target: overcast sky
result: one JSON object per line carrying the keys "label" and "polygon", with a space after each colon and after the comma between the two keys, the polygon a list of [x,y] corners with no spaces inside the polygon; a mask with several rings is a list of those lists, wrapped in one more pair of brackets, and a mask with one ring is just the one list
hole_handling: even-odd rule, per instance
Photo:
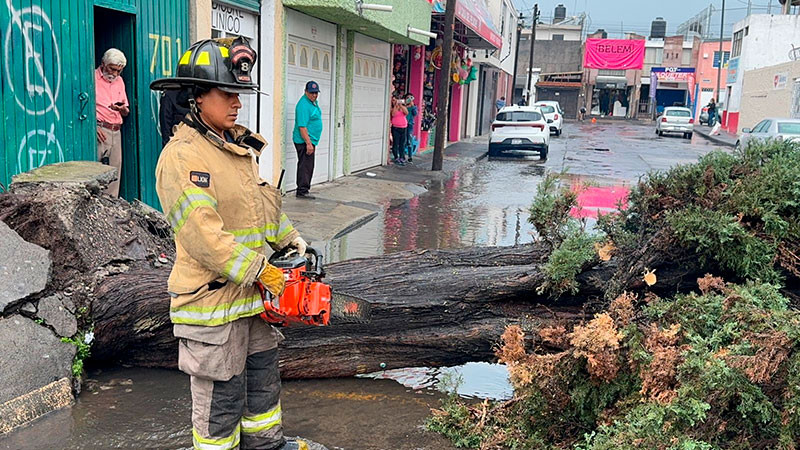
{"label": "overcast sky", "polygon": [[[551,23],[555,7],[559,4],[565,4],[568,17],[585,11],[589,17],[587,27],[591,33],[599,28],[605,29],[613,39],[619,37],[621,31],[649,35],[651,21],[657,17],[663,17],[667,22],[668,35],[674,33],[679,25],[712,4],[719,10],[722,5],[722,0],[514,0],[517,9],[526,15],[530,15],[534,4],[538,3],[541,13],[541,22]],[[749,0],[726,0],[725,29],[726,36],[730,35],[733,24],[745,17]],[[751,0],[753,13],[766,13],[769,0]],[[718,35],[720,15],[716,14],[712,20],[716,24],[712,27]],[[780,4],[778,0],[772,0],[772,13],[779,13]]]}

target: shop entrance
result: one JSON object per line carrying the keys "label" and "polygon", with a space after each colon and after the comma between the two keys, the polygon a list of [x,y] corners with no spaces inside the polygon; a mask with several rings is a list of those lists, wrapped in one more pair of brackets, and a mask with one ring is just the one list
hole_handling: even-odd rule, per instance
{"label": "shop entrance", "polygon": [[591,114],[595,115],[617,117],[626,117],[629,109],[629,88],[607,87],[602,87],[593,89],[592,106]]}
{"label": "shop entrance", "polygon": [[[139,159],[137,139],[138,113],[136,109],[137,89],[137,82],[136,75],[139,64],[136,59],[135,44],[136,40],[135,15],[100,7],[94,7],[94,42],[95,68],[100,65],[104,52],[110,48],[117,48],[125,54],[127,61],[127,65],[121,74],[126,90],[131,112],[128,117],[124,118],[121,130],[122,138],[122,170],[120,176],[120,197],[131,200],[140,197],[139,168],[138,163]],[[89,116],[94,118],[94,113]]]}

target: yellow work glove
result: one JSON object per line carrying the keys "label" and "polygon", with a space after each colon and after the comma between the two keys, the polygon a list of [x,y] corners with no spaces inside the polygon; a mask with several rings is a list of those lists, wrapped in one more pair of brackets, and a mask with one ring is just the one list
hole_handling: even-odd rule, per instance
{"label": "yellow work glove", "polygon": [[283,271],[268,263],[265,263],[265,265],[258,277],[257,281],[274,296],[277,297],[283,293],[285,286],[285,280]]}
{"label": "yellow work glove", "polygon": [[308,245],[302,237],[298,236],[291,241],[288,245],[288,247],[293,248],[299,255],[304,256],[306,252]]}

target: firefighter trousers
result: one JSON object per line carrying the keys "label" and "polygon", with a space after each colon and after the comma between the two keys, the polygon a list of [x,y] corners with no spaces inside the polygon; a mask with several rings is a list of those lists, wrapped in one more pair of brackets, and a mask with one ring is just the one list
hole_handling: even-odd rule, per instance
{"label": "firefighter trousers", "polygon": [[179,368],[191,376],[193,448],[207,450],[250,449],[269,450],[281,447],[284,442],[282,430],[280,398],[281,383],[278,367],[278,352],[277,345],[281,335],[258,316],[252,316],[218,327],[175,326],[175,336],[181,335],[179,346]]}

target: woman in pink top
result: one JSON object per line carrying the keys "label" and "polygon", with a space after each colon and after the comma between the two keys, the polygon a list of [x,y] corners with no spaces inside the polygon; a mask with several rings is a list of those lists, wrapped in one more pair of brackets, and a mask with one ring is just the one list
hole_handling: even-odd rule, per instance
{"label": "woman in pink top", "polygon": [[406,144],[408,123],[407,118],[408,111],[404,104],[402,99],[393,96],[391,100],[391,110],[390,114],[391,120],[391,130],[393,142],[392,146],[393,160],[395,164],[401,165],[405,165],[404,155],[404,151]]}

